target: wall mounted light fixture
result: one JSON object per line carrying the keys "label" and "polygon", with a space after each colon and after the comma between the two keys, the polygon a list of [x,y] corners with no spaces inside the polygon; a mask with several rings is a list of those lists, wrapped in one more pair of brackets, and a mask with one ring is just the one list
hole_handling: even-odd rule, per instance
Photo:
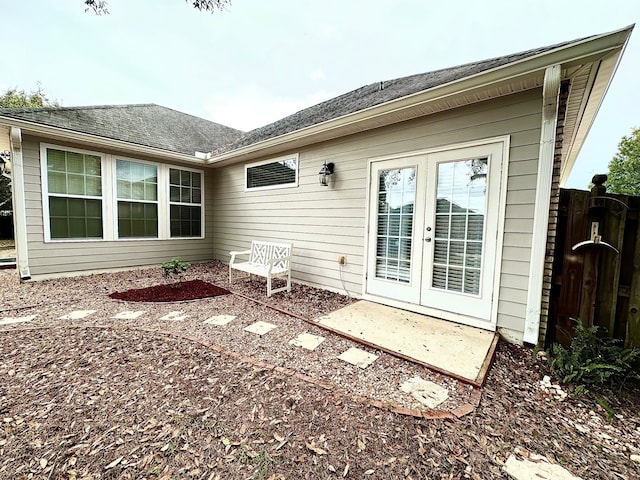
{"label": "wall mounted light fixture", "polygon": [[329,182],[329,176],[333,174],[334,170],[334,163],[327,163],[325,159],[323,166],[319,172],[319,182],[321,186],[328,186]]}

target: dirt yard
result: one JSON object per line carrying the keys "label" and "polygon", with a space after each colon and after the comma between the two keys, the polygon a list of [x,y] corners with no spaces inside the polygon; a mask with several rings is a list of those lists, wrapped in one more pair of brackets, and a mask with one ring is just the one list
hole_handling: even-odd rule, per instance
{"label": "dirt yard", "polygon": [[[115,290],[148,285],[161,278],[152,272],[136,272],[20,285],[2,270],[3,294],[0,318],[37,314],[32,322],[0,327],[0,479],[335,479],[348,478],[383,479],[480,479],[507,478],[501,466],[518,447],[521,455],[540,454],[585,479],[640,479],[640,464],[631,459],[640,453],[639,390],[635,389],[618,400],[608,399],[617,410],[612,419],[593,399],[568,397],[564,402],[540,388],[540,381],[547,372],[546,363],[534,359],[530,350],[501,342],[477,408],[459,419],[418,419],[371,406],[363,397],[376,396],[376,377],[342,373],[336,362],[309,356],[304,362],[288,355],[299,377],[272,365],[283,365],[284,354],[271,347],[200,333],[196,323],[126,322],[106,321],[111,313],[124,306],[106,297]],[[273,302],[309,316],[347,303],[351,300],[298,285],[291,294],[276,295]],[[219,296],[207,303],[174,304],[172,309],[230,311],[236,302],[238,314],[278,322],[283,331],[290,327],[278,313],[235,295]],[[413,366],[383,357],[377,371],[382,393],[388,388],[383,375],[396,379],[397,369],[413,375]],[[56,318],[63,312],[79,307],[100,308],[94,321],[61,321]],[[220,265],[207,266],[208,281],[217,280],[219,286],[227,288]],[[243,292],[256,286],[244,283],[235,287]],[[336,388],[326,389],[309,380],[319,380]],[[204,270],[195,269],[193,276],[207,277]],[[322,372],[312,368],[315,361],[322,363]],[[356,387],[358,380],[371,385]],[[210,347],[224,344],[225,349]]]}

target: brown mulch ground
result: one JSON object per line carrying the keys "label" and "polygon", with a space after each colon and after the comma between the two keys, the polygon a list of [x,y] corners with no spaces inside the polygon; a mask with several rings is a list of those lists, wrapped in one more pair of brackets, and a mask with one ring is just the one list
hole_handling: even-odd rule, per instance
{"label": "brown mulch ground", "polygon": [[[402,416],[367,405],[342,388],[329,391],[294,376],[259,367],[185,338],[180,332],[164,334],[117,322],[109,325],[43,320],[41,324],[0,327],[0,479],[323,479],[356,478],[375,479],[506,478],[501,465],[516,449],[544,455],[585,479],[640,479],[640,465],[629,458],[640,453],[640,392],[636,389],[618,399],[608,398],[618,414],[612,418],[591,398],[558,400],[540,388],[540,380],[547,371],[547,364],[534,359],[530,350],[500,342],[478,409],[458,420],[428,420]],[[41,313],[50,300],[43,293],[49,286],[58,290],[78,284],[61,281],[21,286],[5,297],[5,315]],[[299,286],[312,301],[288,307],[303,313],[320,311],[321,305],[345,303],[333,294],[317,292]],[[123,286],[143,285],[142,278],[111,276],[101,280]],[[95,281],[89,295],[97,297],[106,284]],[[248,353],[263,360],[260,344]],[[286,295],[279,295],[272,302],[286,307]],[[28,301],[40,307],[18,306],[30,291]],[[51,314],[64,312],[56,306]],[[231,296],[216,297],[230,302]]]}
{"label": "brown mulch ground", "polygon": [[176,282],[135,289],[131,289],[121,292],[110,293],[109,297],[118,300],[138,302],[168,302],[189,300],[206,298],[229,294],[229,290],[225,289],[201,280],[190,280],[188,281]]}

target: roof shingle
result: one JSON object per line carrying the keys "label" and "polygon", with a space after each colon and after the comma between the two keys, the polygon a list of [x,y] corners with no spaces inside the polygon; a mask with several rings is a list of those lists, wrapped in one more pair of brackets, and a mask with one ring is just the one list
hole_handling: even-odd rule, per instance
{"label": "roof shingle", "polygon": [[189,155],[193,155],[196,151],[209,152],[229,143],[241,135],[242,131],[155,104],[139,104],[137,105],[114,105],[79,107],[51,107],[31,109],[0,109],[0,116],[8,117],[108,138]]}
{"label": "roof shingle", "polygon": [[247,146],[353,113],[458,80],[550,51],[571,44],[579,42],[591,37],[579,39],[485,60],[430,72],[370,84],[305,109],[265,126],[252,130],[239,137],[232,143],[217,149],[216,154],[226,153]]}

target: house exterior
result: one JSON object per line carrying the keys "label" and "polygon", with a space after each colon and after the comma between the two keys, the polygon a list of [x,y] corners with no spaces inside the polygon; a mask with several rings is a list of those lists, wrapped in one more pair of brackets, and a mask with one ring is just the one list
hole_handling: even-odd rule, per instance
{"label": "house exterior", "polygon": [[[546,316],[558,185],[566,180],[598,110],[633,28],[446,69],[365,86],[247,133],[153,105],[0,111],[0,126],[11,140],[18,274],[25,280],[159,263],[174,255],[190,261],[229,260],[229,251],[244,249],[252,239],[294,241],[292,272],[295,281],[490,330],[499,329],[504,336],[516,342],[536,343]],[[325,163],[335,164],[328,187],[319,185],[318,173]],[[339,256],[347,257],[345,266],[338,265]]]}

